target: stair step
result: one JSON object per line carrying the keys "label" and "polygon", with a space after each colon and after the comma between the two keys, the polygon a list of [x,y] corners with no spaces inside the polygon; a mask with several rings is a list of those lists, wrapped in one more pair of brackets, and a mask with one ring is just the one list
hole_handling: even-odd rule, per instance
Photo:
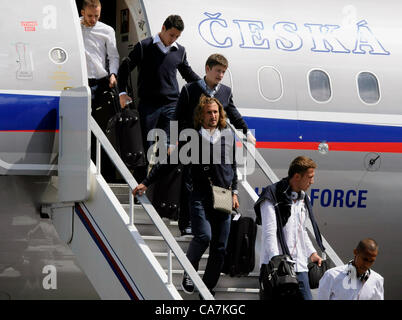
{"label": "stair step", "polygon": [[[214,289],[215,293],[215,300],[259,300],[259,289],[249,288],[220,288],[218,287]],[[200,300],[200,297],[197,291],[190,295],[184,292],[180,285],[175,287],[182,296],[184,300]]]}
{"label": "stair step", "polygon": [[[146,236],[159,236],[161,235],[159,230],[158,230],[154,224],[146,223],[139,223],[135,222],[134,224],[141,235]],[[177,238],[181,237],[181,233],[177,225],[166,224],[172,234],[175,238]]]}
{"label": "stair step", "polygon": [[[259,274],[255,272],[251,272],[248,276],[234,277],[222,273],[215,289],[215,299],[220,300],[259,300],[259,281],[258,283]],[[139,232],[162,267],[167,273],[167,253],[168,247],[160,233],[144,209],[141,205],[134,205],[134,223]],[[191,295],[186,294],[181,287],[183,271],[181,266],[174,254],[172,254],[172,281],[184,300],[199,300],[199,296],[198,291]],[[192,237],[182,237],[178,227],[178,222],[166,218],[162,218],[164,222],[184,252],[186,252],[191,241]],[[129,201],[129,187],[125,184],[109,184],[112,190],[121,203],[127,214],[130,208]],[[209,247],[202,257],[200,263],[198,273],[202,279],[209,255]]]}
{"label": "stair step", "polygon": [[[258,275],[250,273],[248,276],[236,277],[231,277],[228,275],[221,273],[219,280],[216,287],[222,290],[228,288],[249,289],[258,290],[259,288]],[[179,269],[172,269],[172,282],[177,286],[181,286],[183,275],[183,270]],[[201,278],[204,274],[204,270],[200,270],[197,272]],[[164,269],[166,273],[168,269]]]}
{"label": "stair step", "polygon": [[[154,255],[164,269],[167,269],[168,261],[167,256],[168,256],[167,252],[153,252]],[[199,269],[204,270],[206,266],[209,255],[208,254],[203,254],[199,263]],[[181,270],[183,268],[174,254],[172,254],[172,269],[177,269]]]}
{"label": "stair step", "polygon": [[[167,252],[168,248],[168,247],[164,240],[162,236],[152,236],[142,235],[142,237],[149,247],[152,252]],[[184,252],[187,252],[187,250],[191,240],[191,238],[183,237],[175,237],[175,239],[178,243]]]}

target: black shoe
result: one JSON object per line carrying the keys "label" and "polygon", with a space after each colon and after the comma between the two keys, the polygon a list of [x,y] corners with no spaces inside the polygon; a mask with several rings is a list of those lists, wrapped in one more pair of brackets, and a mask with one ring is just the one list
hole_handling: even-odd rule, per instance
{"label": "black shoe", "polygon": [[181,230],[181,236],[188,237],[193,236],[192,232],[192,228],[191,227],[187,227],[183,230]]}
{"label": "black shoe", "polygon": [[190,277],[189,277],[187,273],[184,273],[183,278],[181,285],[184,292],[188,294],[193,294],[194,290],[194,286],[193,282]]}

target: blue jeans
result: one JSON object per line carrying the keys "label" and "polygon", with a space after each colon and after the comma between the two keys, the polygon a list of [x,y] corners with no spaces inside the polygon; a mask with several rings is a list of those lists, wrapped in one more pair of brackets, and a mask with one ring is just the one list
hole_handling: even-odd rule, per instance
{"label": "blue jeans", "polygon": [[203,280],[209,290],[212,290],[217,284],[223,266],[230,229],[231,219],[231,215],[217,211],[212,208],[211,195],[208,193],[204,195],[193,193],[191,196],[191,223],[194,236],[187,251],[187,257],[197,271],[200,259],[206,250],[210,245],[209,256],[203,279]]}
{"label": "blue jeans", "polygon": [[312,296],[310,287],[309,282],[308,272],[296,272],[299,284],[299,288],[301,296],[303,300],[312,300]]}

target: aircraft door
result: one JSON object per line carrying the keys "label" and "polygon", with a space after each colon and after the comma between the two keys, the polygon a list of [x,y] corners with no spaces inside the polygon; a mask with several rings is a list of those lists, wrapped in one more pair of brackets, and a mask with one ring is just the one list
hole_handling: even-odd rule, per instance
{"label": "aircraft door", "polygon": [[[81,29],[79,23],[75,1],[71,0],[56,0],[52,1],[38,0],[34,1],[26,0],[20,0],[11,4],[7,1],[0,1],[0,31],[2,42],[0,49],[0,69],[2,76],[0,80],[0,143],[3,147],[0,152],[0,158],[4,163],[7,174],[14,174],[18,171],[11,168],[21,168],[20,174],[51,174],[50,165],[57,163],[59,122],[58,118],[60,94],[62,90],[74,87],[81,87],[87,84],[87,76]],[[22,166],[12,167],[17,164]]]}

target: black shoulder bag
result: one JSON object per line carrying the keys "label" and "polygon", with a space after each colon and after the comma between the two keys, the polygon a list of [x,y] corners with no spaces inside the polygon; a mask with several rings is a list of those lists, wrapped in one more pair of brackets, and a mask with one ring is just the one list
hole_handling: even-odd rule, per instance
{"label": "black shoulder bag", "polygon": [[278,207],[275,207],[275,212],[277,224],[277,234],[282,250],[285,254],[274,256],[268,264],[263,264],[261,265],[259,281],[260,283],[260,299],[265,300],[300,299],[299,287],[296,273],[294,269],[294,263],[290,255],[289,250],[284,240],[283,227],[282,222],[279,216]]}

